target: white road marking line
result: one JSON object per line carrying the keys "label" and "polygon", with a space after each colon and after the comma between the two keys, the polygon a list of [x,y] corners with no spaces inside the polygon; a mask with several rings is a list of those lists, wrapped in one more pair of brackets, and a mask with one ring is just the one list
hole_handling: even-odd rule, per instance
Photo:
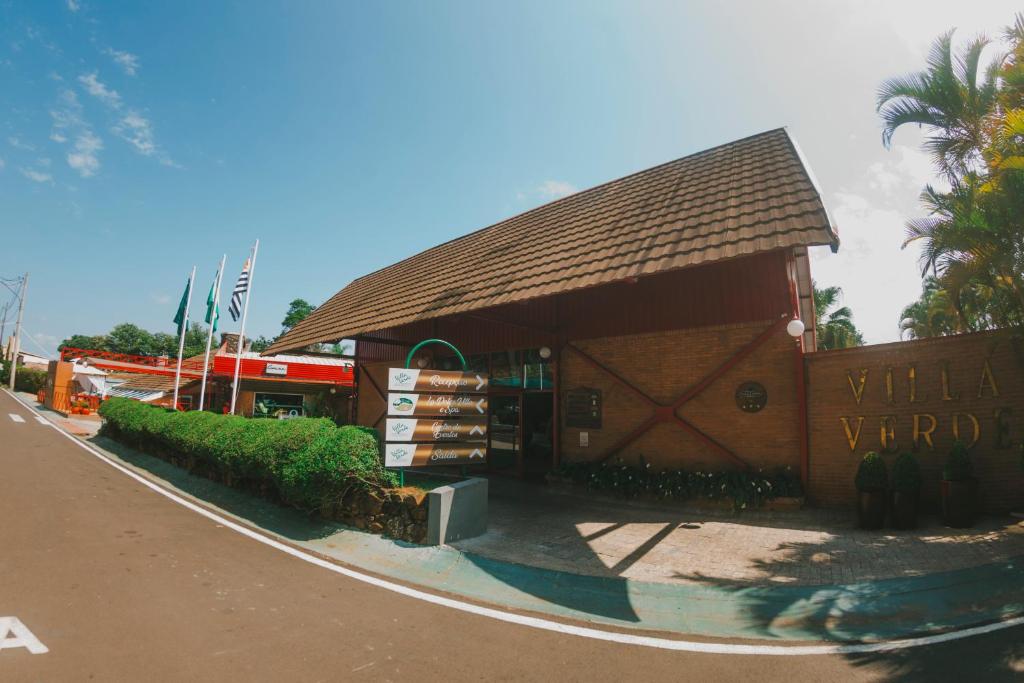
{"label": "white road marking line", "polygon": [[45,425],[49,425],[50,423],[46,418],[40,415],[36,415],[35,420],[39,423]]}
{"label": "white road marking line", "polygon": [[9,416],[11,420],[17,423],[24,423],[25,421],[23,417],[18,414],[14,413],[10,413]]}
{"label": "white road marking line", "polygon": [[[96,449],[58,428],[58,433],[101,460],[159,494],[229,529],[294,557],[338,574],[406,596],[434,604],[506,622],[553,632],[610,642],[669,650],[713,654],[788,656],[819,656],[884,652],[943,643],[1024,625],[1024,616],[993,623],[934,635],[879,642],[838,645],[810,645],[800,646],[739,644],[689,641],[603,630],[502,611],[432,594],[346,568],[287,545],[236,523],[179,496],[112,460]],[[16,396],[11,396],[32,412],[31,407]]]}
{"label": "white road marking line", "polygon": [[49,651],[27,627],[16,617],[0,617],[0,649],[27,648],[31,654],[43,654]]}

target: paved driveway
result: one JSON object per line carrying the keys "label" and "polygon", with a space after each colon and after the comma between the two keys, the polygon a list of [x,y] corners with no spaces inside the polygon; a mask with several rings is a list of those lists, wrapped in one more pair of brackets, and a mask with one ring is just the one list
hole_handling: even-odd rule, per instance
{"label": "paved driveway", "polygon": [[776,657],[694,654],[600,641],[507,623],[411,598],[333,573],[256,541],[163,497],[87,452],[0,391],[0,617],[16,617],[49,652],[35,655],[15,641],[16,633],[0,634],[7,649],[0,649],[0,679],[7,681],[64,680],[587,680],[773,680],[876,679],[896,676],[934,680],[958,675],[1009,680],[1024,671],[1019,629],[904,652],[855,656]]}

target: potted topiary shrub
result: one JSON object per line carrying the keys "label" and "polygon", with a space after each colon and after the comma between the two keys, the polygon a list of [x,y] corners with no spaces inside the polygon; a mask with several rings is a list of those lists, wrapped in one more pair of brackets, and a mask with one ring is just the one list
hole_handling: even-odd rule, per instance
{"label": "potted topiary shrub", "polygon": [[877,452],[868,452],[860,462],[855,479],[855,484],[858,491],[858,525],[864,529],[880,529],[884,525],[886,512],[887,492],[888,479],[886,466],[882,457]]}
{"label": "potted topiary shrub", "polygon": [[919,465],[915,457],[909,453],[902,453],[893,464],[891,481],[892,497],[891,504],[892,526],[898,529],[912,529],[917,527],[917,521],[919,494],[922,483],[922,478]]}
{"label": "potted topiary shrub", "polygon": [[943,521],[948,526],[955,528],[965,528],[973,526],[975,515],[976,479],[974,479],[971,458],[966,446],[958,440],[953,445],[945,463],[941,485],[941,494]]}

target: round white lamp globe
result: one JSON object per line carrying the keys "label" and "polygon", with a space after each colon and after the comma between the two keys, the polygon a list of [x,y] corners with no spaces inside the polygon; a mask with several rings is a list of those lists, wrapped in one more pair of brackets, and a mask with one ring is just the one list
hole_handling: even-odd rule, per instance
{"label": "round white lamp globe", "polygon": [[424,357],[421,357],[417,359],[417,366],[422,369],[426,367],[428,364],[428,359]]}
{"label": "round white lamp globe", "polygon": [[544,346],[539,349],[539,356],[543,359],[549,359],[552,354],[551,348]]}
{"label": "round white lamp globe", "polygon": [[805,332],[805,327],[802,321],[798,318],[795,318],[786,325],[786,330],[789,335],[795,338],[799,337]]}

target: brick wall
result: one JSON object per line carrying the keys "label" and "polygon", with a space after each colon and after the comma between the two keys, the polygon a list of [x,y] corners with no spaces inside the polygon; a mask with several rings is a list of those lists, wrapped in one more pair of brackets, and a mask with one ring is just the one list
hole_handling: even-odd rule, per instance
{"label": "brick wall", "polygon": [[[678,410],[677,414],[754,467],[784,465],[799,469],[800,459],[794,361],[794,341],[780,328],[764,344]],[[577,341],[573,344],[660,403],[670,403],[773,324],[768,321]],[[601,389],[603,401],[602,429],[563,428],[561,435],[563,461],[596,460],[618,441],[643,423],[653,411],[641,398],[568,348],[561,352],[560,390],[564,426],[565,392],[582,387]],[[656,468],[729,468],[737,465],[674,423],[661,423],[622,450],[619,455],[626,461],[637,462],[641,455]],[[734,398],[737,387],[745,381],[758,381],[767,389],[768,404],[758,413],[740,411]],[[590,446],[580,447],[580,432],[587,431]]]}
{"label": "brick wall", "polygon": [[[821,505],[853,503],[855,493],[853,481],[858,461],[866,451],[888,448],[890,465],[897,452],[915,450],[925,474],[924,503],[935,506],[943,462],[954,439],[953,431],[957,413],[961,438],[973,441],[974,425],[972,417],[978,421],[979,439],[971,450],[980,487],[982,504],[992,512],[1024,508],[1024,473],[1017,448],[1024,434],[1024,370],[1020,353],[1007,333],[982,333],[809,354],[807,360],[810,473],[809,492],[813,501]],[[852,449],[842,418],[846,418],[852,436],[857,437]],[[932,427],[932,417],[935,421],[930,444],[924,434]],[[914,444],[914,416],[917,415],[918,437]],[[855,392],[862,392],[859,404]]]}

